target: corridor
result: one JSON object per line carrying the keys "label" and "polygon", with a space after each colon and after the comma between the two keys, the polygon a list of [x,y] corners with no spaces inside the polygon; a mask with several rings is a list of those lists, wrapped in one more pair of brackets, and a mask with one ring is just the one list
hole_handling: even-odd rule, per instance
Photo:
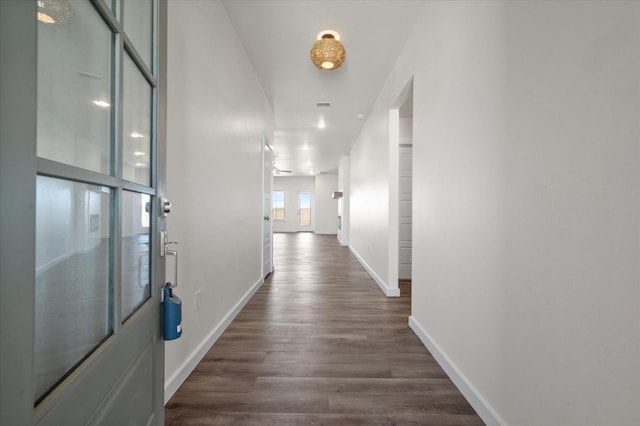
{"label": "corridor", "polygon": [[334,235],[317,235],[310,233],[274,233],[274,271],[165,407],[166,425],[203,424],[296,425],[308,424],[419,425],[479,425],[484,424],[406,324],[410,312],[410,285],[401,286],[401,298],[387,298],[346,247],[341,247]]}

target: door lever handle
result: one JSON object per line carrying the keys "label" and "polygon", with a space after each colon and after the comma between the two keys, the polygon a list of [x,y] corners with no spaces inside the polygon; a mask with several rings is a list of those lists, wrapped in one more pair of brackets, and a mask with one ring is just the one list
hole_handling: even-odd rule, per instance
{"label": "door lever handle", "polygon": [[174,278],[173,282],[171,282],[171,288],[174,288],[178,286],[178,252],[174,250],[166,250],[166,255],[169,256],[173,256],[175,257]]}
{"label": "door lever handle", "polygon": [[164,258],[165,254],[170,250],[168,250],[169,246],[175,244],[179,244],[178,242],[174,241],[168,241],[167,232],[166,230],[164,231],[160,231],[160,256]]}

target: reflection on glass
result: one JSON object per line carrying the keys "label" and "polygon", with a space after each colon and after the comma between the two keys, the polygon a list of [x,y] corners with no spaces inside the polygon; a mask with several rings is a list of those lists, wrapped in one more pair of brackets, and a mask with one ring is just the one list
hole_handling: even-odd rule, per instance
{"label": "reflection on glass", "polygon": [[122,204],[122,229],[123,233],[122,246],[122,318],[127,318],[150,297],[150,215],[150,196],[124,190]]}
{"label": "reflection on glass", "polygon": [[124,1],[124,27],[129,40],[133,43],[134,47],[149,68],[151,68],[152,48],[152,15],[153,11],[152,4],[152,0],[137,0],[135,1]]}
{"label": "reflection on glass", "polygon": [[[44,16],[38,22],[37,142],[37,153],[39,157],[103,173],[110,173],[111,80],[112,34],[91,4],[86,1],[65,2],[73,19],[64,20],[55,13],[47,15],[56,22],[48,23]],[[49,13],[46,9],[40,8],[41,13]],[[50,7],[52,2],[42,2]]]}
{"label": "reflection on glass", "polygon": [[151,154],[151,87],[129,56],[124,55],[123,95],[123,178],[140,184],[149,186],[151,182],[150,168]]}
{"label": "reflection on glass", "polygon": [[36,401],[44,396],[107,336],[111,333],[109,288],[110,240],[110,209],[111,191],[107,188],[46,177],[38,176],[37,181],[36,228],[35,356],[34,364],[35,372]]}
{"label": "reflection on glass", "polygon": [[74,10],[68,0],[39,0],[36,2],[37,8],[37,20],[42,23],[59,26],[68,26],[73,20],[75,16]]}

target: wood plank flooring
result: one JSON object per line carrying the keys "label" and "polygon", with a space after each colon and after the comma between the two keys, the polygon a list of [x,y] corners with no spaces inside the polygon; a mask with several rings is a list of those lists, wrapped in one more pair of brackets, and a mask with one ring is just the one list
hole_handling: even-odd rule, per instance
{"label": "wood plank flooring", "polygon": [[410,284],[401,284],[402,298],[386,298],[347,248],[340,246],[335,236],[298,233],[274,235],[274,262],[276,269],[220,338],[166,406],[165,425],[178,425],[480,425],[484,424],[407,325],[407,318],[410,313]]}

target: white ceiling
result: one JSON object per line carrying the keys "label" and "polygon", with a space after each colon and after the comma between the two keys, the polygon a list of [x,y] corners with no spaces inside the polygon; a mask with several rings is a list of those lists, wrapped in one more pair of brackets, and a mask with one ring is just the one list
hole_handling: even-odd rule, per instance
{"label": "white ceiling", "polygon": [[[275,163],[278,168],[292,171],[291,176],[336,172],[341,155],[348,154],[365,121],[357,118],[358,114],[367,115],[409,34],[423,5],[421,0],[406,1],[402,0],[222,0],[231,21],[267,96],[273,107],[275,118],[275,134],[272,143],[275,154]],[[310,50],[318,34],[324,30],[333,30],[338,32],[347,52],[345,63],[336,71],[321,71],[314,66],[309,57]],[[317,107],[316,102],[332,102],[332,107]],[[320,120],[326,121],[326,129],[318,129],[317,125]]]}

